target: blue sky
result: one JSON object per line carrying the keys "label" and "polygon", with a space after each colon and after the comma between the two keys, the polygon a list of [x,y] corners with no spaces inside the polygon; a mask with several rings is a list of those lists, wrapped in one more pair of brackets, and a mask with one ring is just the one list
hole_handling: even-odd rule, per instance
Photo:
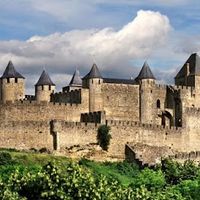
{"label": "blue sky", "polygon": [[200,3],[196,0],[0,0],[0,72],[2,73],[8,61],[12,59],[19,71],[27,77],[27,86],[30,90],[44,67],[47,69],[57,84],[58,88],[67,84],[75,67],[78,67],[82,75],[88,71],[94,59],[104,76],[128,78],[131,76],[136,76],[144,61],[147,60],[160,81],[164,82],[171,83],[175,74],[191,53],[200,51]]}
{"label": "blue sky", "polygon": [[[119,28],[131,20],[136,14],[139,9],[147,10],[158,11],[165,15],[167,15],[172,25],[176,31],[184,32],[186,34],[198,34],[200,29],[199,23],[200,19],[200,3],[196,0],[186,1],[188,0],[168,1],[164,0],[156,1],[151,0],[149,1],[140,0],[108,1],[102,0],[97,1],[87,0],[72,0],[74,1],[66,0],[42,0],[0,0],[0,24],[1,30],[0,39],[3,40],[17,39],[24,40],[34,35],[48,35],[55,32],[63,32],[75,29],[102,28],[107,27]],[[56,4],[58,10],[54,10],[53,5]],[[39,5],[44,6],[44,10],[39,8]],[[63,9],[59,15],[59,8]],[[52,7],[45,5],[46,4],[52,4]],[[69,9],[71,9],[70,13],[67,13]]]}

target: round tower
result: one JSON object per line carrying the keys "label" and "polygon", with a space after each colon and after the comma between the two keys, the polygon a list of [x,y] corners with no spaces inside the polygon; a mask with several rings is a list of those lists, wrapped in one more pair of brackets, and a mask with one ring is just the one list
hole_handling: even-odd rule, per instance
{"label": "round tower", "polygon": [[93,65],[89,73],[83,78],[83,82],[89,87],[89,112],[103,111],[103,102],[102,91],[102,87],[103,79],[96,64],[93,64]]}
{"label": "round tower", "polygon": [[35,94],[37,102],[43,102],[41,101],[45,102],[43,101],[47,102],[50,102],[51,94],[54,93],[55,89],[55,85],[50,78],[47,72],[44,70],[41,75],[38,81],[35,86]]}
{"label": "round tower", "polygon": [[11,102],[15,102],[13,101],[24,99],[25,95],[25,79],[21,74],[16,71],[14,66],[12,62],[10,60],[1,78],[1,87],[0,98],[2,103]]}
{"label": "round tower", "polygon": [[154,92],[153,90],[155,86],[155,78],[147,62],[145,62],[137,78],[136,79],[137,83],[138,81],[140,85],[140,93],[139,97],[140,107],[140,119],[141,123],[143,123],[152,124],[153,122],[155,111]]}

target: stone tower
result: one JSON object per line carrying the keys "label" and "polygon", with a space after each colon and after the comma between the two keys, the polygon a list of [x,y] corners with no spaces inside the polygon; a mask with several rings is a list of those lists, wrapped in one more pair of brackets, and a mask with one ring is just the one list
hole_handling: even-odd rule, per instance
{"label": "stone tower", "polygon": [[103,102],[102,91],[102,87],[103,79],[96,64],[93,64],[93,65],[90,71],[83,79],[84,85],[87,87],[89,87],[89,112],[101,111],[103,108]]}
{"label": "stone tower", "polygon": [[140,87],[140,93],[139,97],[140,107],[140,119],[141,123],[145,123],[152,124],[153,122],[153,118],[155,110],[155,106],[153,90],[155,86],[155,78],[147,62],[145,62],[136,80],[139,83]]}
{"label": "stone tower", "polygon": [[[186,86],[190,86],[194,88],[195,88],[195,99],[194,106],[196,107],[200,107],[200,58],[198,54],[196,53],[192,53],[194,54],[191,54],[187,61],[185,63],[177,74],[175,78],[175,84],[177,85]],[[184,102],[184,96],[182,96],[183,100]],[[185,96],[186,98],[186,95]]]}
{"label": "stone tower", "polygon": [[36,100],[39,102],[43,101],[48,102],[50,102],[50,97],[53,92],[54,94],[55,89],[55,85],[50,78],[46,71],[44,70],[41,75],[38,81],[35,86],[35,92]]}
{"label": "stone tower", "polygon": [[82,87],[82,80],[80,76],[79,70],[76,69],[69,84],[69,86],[63,88],[63,92],[81,89]]}
{"label": "stone tower", "polygon": [[8,101],[13,102],[17,100],[24,99],[25,93],[24,79],[25,79],[22,75],[15,70],[14,66],[10,60],[1,78],[1,92],[0,94],[1,102],[4,103]]}

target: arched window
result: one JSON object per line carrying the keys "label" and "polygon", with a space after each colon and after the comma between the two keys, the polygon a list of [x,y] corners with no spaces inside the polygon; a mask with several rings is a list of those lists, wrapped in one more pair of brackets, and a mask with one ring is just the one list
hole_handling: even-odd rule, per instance
{"label": "arched window", "polygon": [[158,109],[159,107],[160,109],[160,100],[158,99],[156,104]]}

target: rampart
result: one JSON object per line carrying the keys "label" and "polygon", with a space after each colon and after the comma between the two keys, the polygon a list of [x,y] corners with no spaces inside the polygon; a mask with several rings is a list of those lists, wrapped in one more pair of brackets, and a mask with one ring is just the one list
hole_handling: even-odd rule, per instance
{"label": "rampart", "polygon": [[81,102],[81,89],[79,90],[73,90],[69,92],[63,92],[55,93],[51,95],[51,101],[54,102],[70,103],[75,103],[80,104]]}
{"label": "rampart", "polygon": [[98,111],[98,112],[82,113],[81,116],[81,122],[85,122],[88,123],[86,122],[92,123],[90,122],[95,123],[101,123],[105,124],[106,116],[104,111]]}
{"label": "rampart", "polygon": [[0,105],[0,122],[9,121],[43,121],[55,119],[60,119],[68,121],[73,121],[77,122],[80,121],[81,112],[82,113],[88,112],[88,107],[84,104],[72,104],[68,103],[42,102],[38,103],[35,101],[16,101],[15,103],[11,103],[7,102],[6,104]]}
{"label": "rampart", "polygon": [[[0,124],[0,130],[1,137],[0,142],[0,146],[5,147],[22,149],[39,148],[45,147],[51,150],[65,149],[75,145],[84,145],[92,143],[96,143],[97,130],[100,124],[96,123],[68,122],[61,120],[54,120],[52,121],[47,119],[42,121],[33,120],[15,121],[7,120]],[[185,129],[172,127],[168,127],[164,128],[160,126],[148,124],[142,124],[138,122],[128,121],[116,121],[108,120],[107,123],[111,128],[111,133],[112,137],[110,147],[108,153],[112,156],[124,158],[125,152],[125,145],[128,141],[133,144],[140,143],[155,146],[166,146],[176,151],[185,152],[198,151],[199,147],[199,143],[194,141],[199,141],[199,136],[195,133],[191,138],[190,132]]]}

